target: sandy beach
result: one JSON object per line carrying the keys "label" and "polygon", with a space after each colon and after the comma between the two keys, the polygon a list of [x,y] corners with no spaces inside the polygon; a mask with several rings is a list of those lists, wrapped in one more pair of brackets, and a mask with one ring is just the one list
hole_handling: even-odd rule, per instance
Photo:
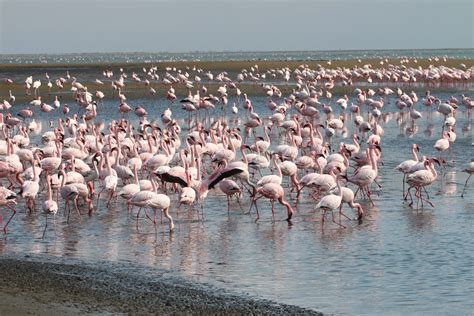
{"label": "sandy beach", "polygon": [[158,279],[136,274],[133,267],[120,266],[104,268],[81,263],[53,263],[51,258],[46,260],[26,256],[24,260],[13,258],[0,258],[1,281],[0,286],[0,315],[33,314],[37,315],[66,314],[70,315],[89,314],[115,314],[119,313],[144,314],[152,313],[163,314],[215,314],[256,315],[267,314],[322,315],[315,311],[234,294],[228,292],[175,277],[164,276]]}

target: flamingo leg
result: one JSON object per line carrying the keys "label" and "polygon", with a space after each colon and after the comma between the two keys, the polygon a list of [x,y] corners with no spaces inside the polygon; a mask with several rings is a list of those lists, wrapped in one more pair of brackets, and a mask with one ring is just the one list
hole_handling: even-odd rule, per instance
{"label": "flamingo leg", "polygon": [[[67,214],[67,223],[69,223],[69,218],[70,210],[69,199],[67,199],[65,203],[65,215]],[[67,209],[67,213],[66,212]]]}
{"label": "flamingo leg", "polygon": [[101,189],[98,194],[97,199],[97,203],[96,208],[98,211],[98,209],[100,198],[101,193],[104,191],[105,187]]}
{"label": "flamingo leg", "polygon": [[3,229],[5,234],[7,234],[7,227],[12,219],[16,214],[16,210],[12,207],[8,205],[5,206],[10,209],[12,211],[12,215],[11,216],[4,227],[4,229]]}
{"label": "flamingo leg", "polygon": [[429,195],[428,191],[427,191],[426,187],[423,187],[423,189],[426,194],[428,199],[430,198]]}
{"label": "flamingo leg", "polygon": [[53,227],[55,235],[57,235],[56,226],[56,217],[54,213],[53,218]]}
{"label": "flamingo leg", "polygon": [[360,188],[359,186],[354,194],[354,198],[358,196],[357,195],[360,189]]}
{"label": "flamingo leg", "polygon": [[430,201],[427,199],[425,199],[420,193],[420,197],[422,204],[423,207],[423,201],[427,202],[431,207],[434,207],[434,204]]}
{"label": "flamingo leg", "polygon": [[349,220],[353,220],[345,214],[342,210],[342,202],[339,210],[339,214],[341,217],[341,215],[347,219]]}
{"label": "flamingo leg", "polygon": [[142,207],[140,207],[137,214],[136,218],[137,220],[137,224],[138,222],[139,216],[142,209]]}
{"label": "flamingo leg", "polygon": [[272,210],[272,220],[274,223],[275,219],[275,213],[274,200],[271,200]]}
{"label": "flamingo leg", "polygon": [[[258,209],[256,201],[263,196],[260,196],[260,197],[253,199],[252,203],[256,204],[255,205],[255,207],[257,215],[255,222],[257,222],[259,219],[260,218]],[[250,213],[250,210],[249,211]]]}
{"label": "flamingo leg", "polygon": [[144,211],[146,216],[149,220],[153,222],[153,219],[149,216],[147,210],[146,212],[146,208]]}
{"label": "flamingo leg", "polygon": [[109,193],[109,198],[107,202],[106,207],[109,208],[111,200],[112,200],[114,193],[113,189],[112,191],[111,189]]}
{"label": "flamingo leg", "polygon": [[240,201],[239,197],[235,198],[237,199],[237,203],[238,203],[240,208],[241,208],[242,211],[243,209],[243,208]]}
{"label": "flamingo leg", "polygon": [[43,232],[42,239],[44,239],[44,238],[48,224],[48,217],[46,213],[45,218],[45,227]]}
{"label": "flamingo leg", "polygon": [[469,180],[472,174],[470,174],[467,179],[464,185],[463,190],[461,196],[462,197],[464,197],[465,190],[467,186]]}
{"label": "flamingo leg", "polygon": [[334,211],[332,210],[331,209],[332,221],[333,222],[343,228],[347,228],[345,226],[340,223],[339,223],[335,220]]}
{"label": "flamingo leg", "polygon": [[410,190],[414,187],[410,187],[407,192],[407,195],[411,196],[410,197],[410,201],[409,206],[411,207],[413,203],[413,198]]}
{"label": "flamingo leg", "polygon": [[193,205],[189,205],[188,208],[188,222],[190,219],[190,215],[193,208]]}
{"label": "flamingo leg", "polygon": [[77,214],[78,212],[79,219],[82,225],[82,217],[78,207],[78,198],[77,196],[74,200],[74,204]]}
{"label": "flamingo leg", "polygon": [[405,196],[405,187],[406,173],[404,173],[402,182],[403,186],[403,192],[402,196]]}
{"label": "flamingo leg", "polygon": [[323,209],[322,217],[322,221],[320,222],[322,222],[322,226],[324,226],[325,219],[326,213],[327,210],[325,209]]}
{"label": "flamingo leg", "polygon": [[373,207],[374,205],[375,207],[375,205],[371,197],[371,193],[369,189],[367,187],[367,196]]}

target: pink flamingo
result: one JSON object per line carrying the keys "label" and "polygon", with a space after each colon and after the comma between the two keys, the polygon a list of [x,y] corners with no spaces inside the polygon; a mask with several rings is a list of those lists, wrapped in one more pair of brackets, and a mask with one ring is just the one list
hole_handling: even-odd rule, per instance
{"label": "pink flamingo", "polygon": [[49,214],[56,215],[58,208],[56,201],[54,201],[52,197],[51,178],[48,173],[47,175],[46,173],[46,179],[48,187],[48,197],[43,203],[42,207],[45,214],[45,227],[43,232],[42,239],[44,238],[45,234],[48,224],[48,216]]}
{"label": "pink flamingo", "polygon": [[288,202],[284,200],[284,190],[280,184],[270,182],[266,184],[261,187],[257,188],[256,194],[253,198],[249,211],[249,213],[253,205],[255,205],[257,216],[255,221],[257,222],[260,218],[258,209],[256,201],[263,197],[270,200],[272,205],[272,214],[273,222],[275,219],[275,210],[274,203],[276,199],[279,203],[287,208],[287,216],[286,221],[290,222],[291,218],[293,214],[293,210],[291,206]]}
{"label": "pink flamingo", "polygon": [[[219,189],[226,195],[228,207],[228,213],[230,210],[230,198],[235,195],[239,195],[241,194],[241,190],[237,183],[234,181],[230,179],[223,179],[219,184]],[[236,199],[240,206],[240,203],[239,198]]]}
{"label": "pink flamingo", "polygon": [[16,199],[16,195],[14,192],[7,189],[3,187],[0,187],[0,206],[4,206],[12,211],[12,214],[3,229],[5,234],[7,233],[7,228],[10,222],[16,214],[16,210],[10,205],[15,205],[17,204]]}
{"label": "pink flamingo", "polygon": [[434,207],[433,203],[423,197],[421,190],[422,188],[432,184],[437,178],[437,173],[434,167],[433,162],[440,164],[440,162],[435,158],[427,159],[424,163],[425,169],[417,171],[407,176],[407,183],[411,186],[407,191],[406,195],[410,195],[411,201],[409,204],[410,207],[413,203],[411,196],[410,190],[414,187],[416,190],[415,196],[418,198],[417,205],[418,209],[418,203],[420,200],[423,208],[423,201],[427,202],[430,206]]}

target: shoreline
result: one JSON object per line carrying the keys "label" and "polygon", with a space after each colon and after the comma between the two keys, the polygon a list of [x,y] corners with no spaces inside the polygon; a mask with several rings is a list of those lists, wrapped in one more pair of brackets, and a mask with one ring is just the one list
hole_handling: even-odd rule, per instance
{"label": "shoreline", "polygon": [[[0,96],[7,100],[10,90],[16,97],[16,104],[29,102],[33,99],[33,95],[26,95],[24,88],[24,78],[31,75],[43,81],[40,93],[46,99],[52,99],[58,94],[63,102],[70,102],[74,101],[68,85],[65,89],[58,89],[54,84],[50,93],[43,76],[46,71],[54,78],[65,75],[67,69],[73,77],[77,72],[85,75],[78,80],[92,91],[100,90],[108,96],[115,94],[110,85],[113,79],[102,78],[101,74],[104,69],[112,69],[116,75],[119,68],[123,68],[126,73],[136,72],[144,80],[143,68],[157,67],[158,74],[164,74],[167,68],[186,70],[193,68],[202,69],[201,77],[206,80],[195,84],[195,88],[199,89],[203,85],[209,88],[209,93],[217,94],[217,89],[223,83],[219,81],[210,81],[204,78],[204,73],[210,71],[214,73],[226,73],[232,80],[244,69],[250,70],[253,66],[258,65],[260,74],[268,71],[288,67],[293,70],[304,64],[315,70],[320,66],[326,69],[351,69],[356,66],[361,67],[367,64],[373,65],[374,68],[401,67],[426,68],[432,65],[436,67],[441,66],[456,68],[462,63],[474,74],[474,59],[452,59],[435,61],[426,59],[418,59],[416,63],[411,59],[401,65],[401,59],[390,59],[381,66],[380,59],[364,59],[360,61],[354,59],[350,60],[333,60],[330,64],[323,60],[307,60],[275,61],[271,60],[223,61],[174,61],[130,63],[100,63],[68,64],[30,64],[0,65],[4,74],[4,79],[13,75],[14,82],[8,85],[4,84],[0,85]],[[451,82],[441,81],[431,84],[423,81],[415,82],[395,82],[375,79],[371,85],[375,87],[408,88],[417,91],[452,89],[465,90],[472,89],[474,78],[472,74],[468,80]],[[123,91],[133,98],[138,97],[145,97],[152,98],[165,95],[171,85],[163,83],[161,76],[159,80],[151,80],[150,85],[155,90],[156,96],[149,96],[148,87],[141,82],[136,82],[129,78],[125,79],[126,85]],[[274,84],[285,94],[291,93],[295,86],[294,82],[285,82],[280,78],[274,79],[270,77],[254,83],[248,80],[239,83],[242,92],[252,96],[258,95],[262,93],[261,85],[265,83]],[[367,79],[363,78],[353,78],[353,85],[342,86],[338,80],[332,92],[340,95],[352,93],[355,87],[364,87],[368,86]],[[177,94],[186,94],[189,89],[181,84],[173,84]],[[106,84],[100,85],[95,83],[95,78],[100,78]]]}
{"label": "shoreline", "polygon": [[[287,67],[294,69],[298,67],[302,64],[307,64],[310,68],[314,68],[320,65],[328,69],[345,68],[352,68],[356,66],[362,67],[366,64],[370,64],[377,67],[384,68],[388,65],[398,66],[402,65],[408,67],[421,67],[425,68],[431,65],[436,66],[442,66],[458,68],[461,63],[465,64],[467,69],[474,67],[474,59],[449,58],[444,62],[441,58],[437,61],[426,58],[408,58],[408,62],[400,62],[406,58],[384,58],[369,58],[336,60],[326,59],[314,60],[316,59],[306,59],[298,60],[294,59],[288,60],[215,60],[211,61],[205,60],[184,60],[170,61],[162,60],[138,62],[107,62],[85,63],[57,63],[17,64],[0,64],[3,71],[8,71],[30,69],[46,69],[50,70],[61,69],[99,69],[122,68],[129,70],[134,70],[141,71],[143,67],[149,68],[155,66],[161,71],[167,67],[175,67],[179,68],[192,67],[201,68],[206,71],[240,71],[245,68],[249,68],[257,64],[260,71],[265,71],[274,68],[280,68]],[[384,65],[380,65],[380,60],[387,60]]]}
{"label": "shoreline", "polygon": [[40,314],[113,314],[120,313],[199,314],[234,314],[238,315],[267,314],[322,315],[318,312],[297,306],[279,303],[235,293],[173,275],[168,275],[169,271],[152,270],[156,273],[149,274],[131,264],[106,262],[94,264],[52,257],[46,259],[26,255],[24,259],[6,256],[0,259],[1,280],[0,285],[0,314],[23,314],[27,313]]}

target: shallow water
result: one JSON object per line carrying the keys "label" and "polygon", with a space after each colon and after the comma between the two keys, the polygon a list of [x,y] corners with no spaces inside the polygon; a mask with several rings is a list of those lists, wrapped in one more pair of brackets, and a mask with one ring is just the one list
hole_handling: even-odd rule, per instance
{"label": "shallow water", "polygon": [[[401,174],[393,170],[397,164],[411,157],[410,145],[415,141],[421,148],[420,154],[436,155],[432,146],[439,137],[443,117],[434,112],[429,120],[427,112],[419,122],[418,132],[411,136],[401,133],[396,120],[398,113],[391,112],[382,141],[384,165],[380,167],[380,183],[383,187],[374,196],[375,208],[365,204],[366,216],[361,224],[346,221],[347,229],[341,229],[331,224],[322,227],[320,213],[313,210],[314,204],[304,194],[291,225],[284,221],[285,211],[277,204],[277,222],[272,222],[269,202],[259,201],[261,219],[257,225],[254,221],[255,213],[244,215],[234,200],[228,214],[225,196],[216,191],[209,194],[204,209],[204,221],[198,221],[194,210],[192,221],[188,221],[186,208],[181,208],[180,219],[176,219],[176,202],[171,211],[176,221],[175,233],[169,235],[166,222],[156,228],[143,216],[136,222],[135,213],[129,215],[120,199],[107,210],[104,203],[92,217],[83,214],[83,224],[79,223],[76,213],[71,214],[71,223],[67,225],[61,209],[56,218],[56,234],[51,222],[44,240],[40,239],[44,225],[44,216],[40,214],[40,199],[37,214],[29,215],[19,206],[19,212],[11,224],[8,236],[0,239],[0,254],[35,254],[80,259],[89,262],[109,261],[126,262],[136,266],[152,267],[169,269],[197,281],[207,282],[227,289],[336,314],[377,314],[389,312],[416,314],[424,313],[471,314],[473,309],[473,290],[474,278],[472,241],[474,209],[474,192],[472,184],[468,187],[466,197],[461,199],[460,194],[467,174],[460,171],[473,156],[471,121],[467,121],[462,106],[457,118],[457,139],[453,146],[455,160],[428,190],[435,207],[416,211],[402,202]],[[132,106],[139,104],[146,108],[152,118],[156,118],[169,104],[166,100],[146,99],[126,101]],[[111,108],[115,116],[118,103],[112,99],[99,106],[98,120],[109,120]],[[252,98],[256,112],[265,113],[265,97]],[[174,112],[184,130],[187,125],[184,113],[176,108]],[[51,113],[40,116],[44,126],[58,115]],[[444,100],[452,94],[461,95],[461,90],[450,93],[433,93]],[[393,99],[383,112],[394,111]],[[249,209],[248,197],[242,201],[244,211]],[[238,116],[232,122],[238,124]],[[350,209],[345,211],[353,217]],[[336,145],[341,139],[334,139]]]}
{"label": "shallow water", "polygon": [[346,60],[380,58],[394,58],[407,57],[422,58],[443,57],[465,59],[472,59],[474,56],[474,49],[465,49],[424,49],[418,50],[414,49],[408,50],[349,50],[327,51],[278,51],[256,52],[190,52],[184,53],[162,52],[146,52],[142,53],[138,52],[124,53],[90,53],[52,54],[0,54],[0,64],[94,64],[103,63],[107,64],[114,63],[147,63],[165,61],[214,61],[243,60]]}

